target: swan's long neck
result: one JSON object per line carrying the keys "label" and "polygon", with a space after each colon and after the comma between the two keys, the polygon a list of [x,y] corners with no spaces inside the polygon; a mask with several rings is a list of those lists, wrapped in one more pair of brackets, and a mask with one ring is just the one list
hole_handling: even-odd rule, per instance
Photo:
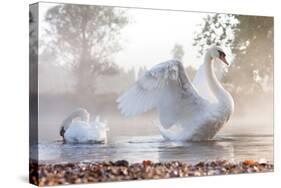
{"label": "swan's long neck", "polygon": [[76,118],[80,118],[80,120],[85,122],[89,123],[90,117],[89,113],[87,112],[88,111],[82,108],[79,108],[74,111],[63,121],[62,126],[64,129],[65,130],[69,127],[72,122],[73,119]]}
{"label": "swan's long neck", "polygon": [[207,78],[208,84],[213,93],[219,102],[231,102],[232,98],[229,93],[225,90],[217,78],[214,72],[213,67],[213,61],[209,53],[207,52],[205,56],[204,63],[205,69],[205,73]]}

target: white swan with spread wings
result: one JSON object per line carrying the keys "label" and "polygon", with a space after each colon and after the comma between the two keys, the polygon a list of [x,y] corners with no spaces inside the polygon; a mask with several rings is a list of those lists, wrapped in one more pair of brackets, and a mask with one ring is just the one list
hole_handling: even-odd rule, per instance
{"label": "white swan with spread wings", "polygon": [[[217,46],[213,46],[206,52],[204,59],[203,72],[199,73],[206,79],[198,78],[198,72],[193,83],[192,83],[187,75],[181,62],[177,60],[170,60],[155,66],[144,74],[130,89],[117,99],[118,107],[123,115],[130,117],[143,113],[151,109],[156,108],[159,113],[160,121],[161,125],[159,127],[161,133],[163,137],[169,140],[180,141],[195,141],[208,140],[213,138],[223,125],[227,123],[234,109],[234,103],[232,97],[223,87],[218,80],[213,69],[213,62],[217,59],[227,64],[223,50]],[[207,87],[211,90],[203,92]],[[208,97],[208,95],[213,97]]]}

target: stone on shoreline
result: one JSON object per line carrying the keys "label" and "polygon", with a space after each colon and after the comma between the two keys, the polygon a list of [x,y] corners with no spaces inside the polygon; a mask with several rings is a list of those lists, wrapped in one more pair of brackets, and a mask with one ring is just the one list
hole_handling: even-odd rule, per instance
{"label": "stone on shoreline", "polygon": [[132,180],[151,179],[172,178],[177,177],[200,176],[247,173],[262,172],[273,172],[273,164],[265,161],[246,160],[236,163],[230,162],[226,160],[219,160],[207,162],[200,162],[194,165],[189,165],[183,162],[178,161],[160,162],[154,163],[149,160],[145,160],[141,163],[135,163],[131,164],[125,160],[119,160],[115,162],[110,161],[108,162],[97,162],[93,163],[89,162],[54,164],[39,164],[35,161],[31,161],[30,166],[30,182],[40,186],[52,185],[73,184],[101,182]]}

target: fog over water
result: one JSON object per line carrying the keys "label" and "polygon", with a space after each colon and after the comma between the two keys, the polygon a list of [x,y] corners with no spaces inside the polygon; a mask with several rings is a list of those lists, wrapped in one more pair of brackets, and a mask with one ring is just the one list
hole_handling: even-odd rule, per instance
{"label": "fog over water", "polygon": [[[106,120],[110,129],[108,133],[109,140],[114,140],[115,137],[122,136],[137,136],[156,135],[160,134],[156,125],[160,123],[159,121],[157,112],[153,110],[136,117],[126,118],[117,110],[117,104],[111,99],[112,105],[105,101],[105,104],[98,104],[98,109],[88,109],[92,116],[92,121],[98,114],[103,122]],[[219,134],[234,135],[273,135],[273,106],[270,100],[256,100],[249,104],[248,108],[243,108],[236,104],[234,114],[227,125],[223,127]],[[76,104],[68,103],[62,103],[63,97],[54,100],[51,95],[51,100],[44,101],[41,97],[39,100],[39,141],[49,141],[61,139],[59,135],[59,129],[63,120],[77,107]],[[93,98],[93,101],[99,101],[107,100],[107,97],[101,95],[100,98]],[[88,103],[95,103],[91,101]]]}

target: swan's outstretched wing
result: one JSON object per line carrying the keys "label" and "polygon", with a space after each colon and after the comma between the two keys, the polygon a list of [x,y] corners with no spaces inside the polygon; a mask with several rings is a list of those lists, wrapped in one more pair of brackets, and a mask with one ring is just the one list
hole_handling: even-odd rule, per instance
{"label": "swan's outstretched wing", "polygon": [[160,114],[160,119],[161,123],[164,127],[168,127],[172,124],[176,122],[181,113],[183,109],[183,105],[188,105],[191,110],[194,106],[199,105],[199,100],[202,100],[193,87],[189,79],[185,74],[184,69],[182,65],[179,61],[175,60],[170,60],[155,66],[151,69],[145,72],[145,73],[130,89],[117,99],[118,107],[125,116],[134,116],[141,113],[145,112],[153,108],[157,108]]}

